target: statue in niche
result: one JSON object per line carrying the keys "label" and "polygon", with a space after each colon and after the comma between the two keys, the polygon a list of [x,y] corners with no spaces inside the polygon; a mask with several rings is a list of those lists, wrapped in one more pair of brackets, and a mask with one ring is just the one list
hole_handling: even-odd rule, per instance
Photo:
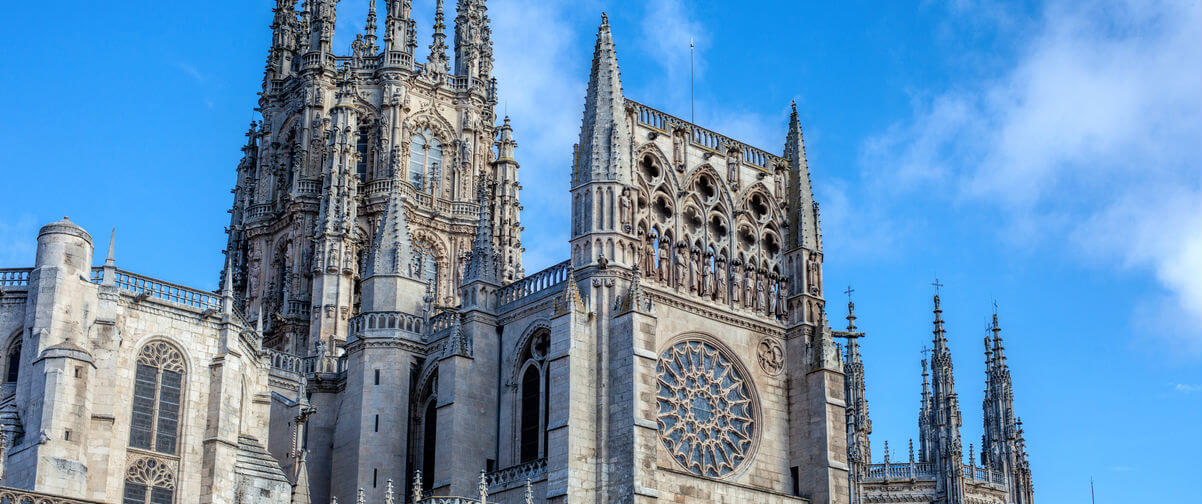
{"label": "statue in niche", "polygon": [[673,286],[677,288],[683,288],[687,282],[687,263],[688,259],[686,258],[687,248],[682,244],[677,247],[677,251],[675,261],[675,276],[673,280]]}
{"label": "statue in niche", "polygon": [[778,284],[778,289],[777,293],[778,299],[777,306],[778,310],[777,311],[778,316],[785,316],[787,313],[787,303],[788,279],[782,278]]}
{"label": "statue in niche", "polygon": [[633,229],[632,214],[632,203],[630,195],[631,188],[624,188],[621,192],[619,202],[619,216],[623,231],[628,233]]}
{"label": "statue in niche", "polygon": [[254,253],[252,251],[252,257],[248,268],[247,295],[248,298],[254,298],[258,296],[258,287],[261,270],[260,261],[261,263],[261,258],[256,246]]}
{"label": "statue in niche", "polygon": [[739,273],[739,268],[737,264],[731,269],[729,276],[731,287],[731,301],[736,307],[741,307],[742,303],[742,297],[741,276]]}
{"label": "statue in niche", "polygon": [[774,289],[767,292],[768,301],[767,306],[767,314],[775,316],[777,312],[778,301],[779,283],[775,280],[775,274],[772,278],[772,286]]}
{"label": "statue in niche", "polygon": [[715,287],[713,291],[713,299],[723,302],[726,302],[726,291],[727,279],[726,262],[724,258],[719,257],[715,264],[714,281],[715,279]]}
{"label": "statue in niche", "polygon": [[733,189],[737,188],[738,180],[738,166],[737,151],[732,150],[728,152],[727,161],[727,178]]}
{"label": "statue in niche", "polygon": [[684,149],[684,130],[676,130],[673,135],[673,158],[677,171],[684,171],[686,163]]}
{"label": "statue in niche", "polygon": [[702,271],[701,288],[699,294],[704,297],[708,296],[712,293],[713,285],[713,271],[709,262],[712,256],[707,254],[704,261],[702,263]]}
{"label": "statue in niche", "polygon": [[745,307],[753,309],[755,304],[754,293],[755,286],[754,271],[751,266],[744,266],[742,283],[744,291],[742,295]]}
{"label": "statue in niche", "polygon": [[651,278],[655,273],[654,268],[655,264],[655,260],[653,244],[653,239],[649,237],[646,242],[646,244],[642,251],[643,261],[643,274],[649,278]]}
{"label": "statue in niche", "polygon": [[668,249],[670,248],[670,242],[665,240],[661,240],[658,254],[659,260],[657,271],[658,271],[658,280],[666,284],[669,282],[671,267],[671,261]]}
{"label": "statue in niche", "polygon": [[689,252],[688,275],[687,281],[689,291],[695,294],[698,292],[699,272],[698,265],[699,253],[695,248]]}
{"label": "statue in niche", "polygon": [[775,197],[780,201],[784,201],[788,198],[785,197],[785,184],[786,172],[782,169],[778,168],[775,172],[774,180],[775,190]]}

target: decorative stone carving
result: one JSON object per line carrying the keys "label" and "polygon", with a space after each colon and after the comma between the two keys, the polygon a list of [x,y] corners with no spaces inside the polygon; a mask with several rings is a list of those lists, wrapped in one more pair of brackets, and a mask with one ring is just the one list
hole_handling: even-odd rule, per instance
{"label": "decorative stone carving", "polygon": [[773,376],[778,375],[784,370],[784,351],[783,347],[778,339],[771,337],[764,337],[760,342],[758,346],[758,357],[759,363],[763,371],[768,374]]}

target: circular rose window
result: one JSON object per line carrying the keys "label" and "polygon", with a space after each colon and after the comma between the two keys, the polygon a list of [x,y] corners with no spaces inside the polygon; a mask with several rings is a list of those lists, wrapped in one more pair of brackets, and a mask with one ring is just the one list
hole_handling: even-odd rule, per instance
{"label": "circular rose window", "polygon": [[679,464],[694,474],[709,477],[721,477],[733,472],[750,456],[756,427],[750,388],[743,374],[730,357],[709,343],[697,340],[687,340],[673,345],[662,353],[657,364],[657,395],[659,436],[666,449]]}

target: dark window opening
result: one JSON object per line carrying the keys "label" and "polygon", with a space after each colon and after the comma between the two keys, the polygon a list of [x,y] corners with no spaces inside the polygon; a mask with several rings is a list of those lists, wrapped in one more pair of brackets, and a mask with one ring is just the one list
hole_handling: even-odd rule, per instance
{"label": "dark window opening", "polygon": [[7,363],[6,382],[12,383],[17,381],[19,375],[19,371],[22,346],[19,341],[11,346],[8,354]]}
{"label": "dark window opening", "polygon": [[424,490],[429,491],[435,476],[434,471],[435,466],[437,423],[437,418],[436,399],[431,399],[428,404],[426,409],[424,422],[423,451],[423,462],[422,466],[423,474],[423,482]]}
{"label": "dark window opening", "polygon": [[539,404],[541,396],[540,385],[540,379],[537,367],[529,366],[523,376],[522,381],[520,446],[520,462],[527,462],[538,458],[539,444]]}

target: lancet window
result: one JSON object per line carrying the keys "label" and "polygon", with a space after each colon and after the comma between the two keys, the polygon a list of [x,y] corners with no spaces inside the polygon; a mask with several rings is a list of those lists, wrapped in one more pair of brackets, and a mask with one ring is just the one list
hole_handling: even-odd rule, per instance
{"label": "lancet window", "polygon": [[182,402],[185,367],[183,355],[177,348],[165,342],[157,341],[144,346],[137,358],[131,416],[131,426],[129,446],[139,449],[174,455],[177,451]]}
{"label": "lancet window", "polygon": [[520,355],[520,375],[519,404],[520,410],[518,415],[519,429],[519,462],[523,463],[532,461],[546,455],[546,426],[549,410],[549,378],[546,358],[549,347],[549,330],[539,329],[531,337]]}
{"label": "lancet window", "polygon": [[410,148],[409,178],[410,182],[417,190],[434,195],[438,195],[441,188],[443,148],[441,143],[429,128],[426,128],[412,134]]}
{"label": "lancet window", "polygon": [[18,379],[20,367],[22,347],[20,336],[17,336],[8,348],[5,360],[6,369],[5,376],[5,382],[10,383],[15,383]]}

